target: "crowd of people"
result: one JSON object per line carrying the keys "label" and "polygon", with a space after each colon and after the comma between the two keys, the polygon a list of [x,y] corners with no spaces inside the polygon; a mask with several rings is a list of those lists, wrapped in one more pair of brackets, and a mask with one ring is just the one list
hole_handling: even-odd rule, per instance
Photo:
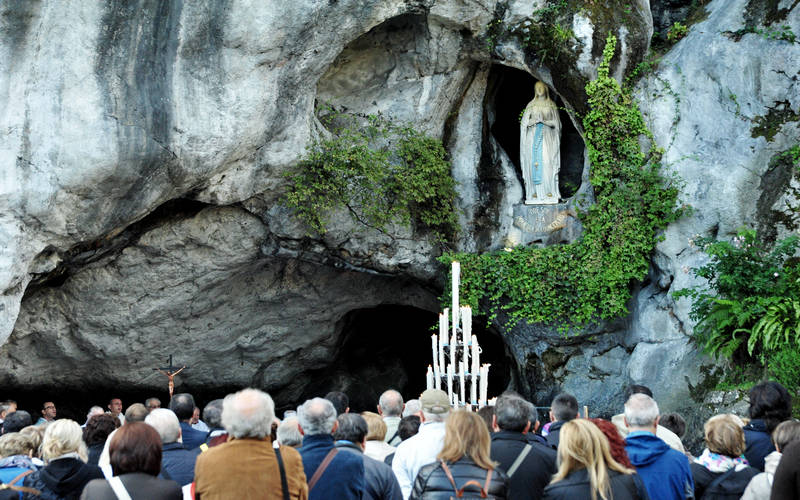
{"label": "crowd of people", "polygon": [[83,425],[69,419],[58,419],[55,403],[46,401],[36,422],[12,400],[0,405],[0,499],[235,499],[389,500],[470,498],[571,500],[800,499],[800,422],[791,418],[791,397],[786,388],[775,382],[764,382],[751,389],[748,416],[724,414],[711,417],[704,425],[705,449],[695,457],[685,450],[681,440],[687,425],[678,414],[661,415],[650,388],[631,385],[622,412],[608,420],[580,416],[577,399],[566,393],[554,397],[545,426],[538,420],[535,406],[510,390],[498,397],[494,406],[476,410],[453,408],[446,393],[433,388],[406,402],[397,390],[386,390],[376,403],[376,412],[350,413],[348,396],[338,391],[308,400],[278,420],[270,395],[250,388],[207,403],[201,413],[190,393],[175,394],[165,409],[156,397],[128,406],[124,413],[121,399],[113,398],[105,408],[92,406]]}

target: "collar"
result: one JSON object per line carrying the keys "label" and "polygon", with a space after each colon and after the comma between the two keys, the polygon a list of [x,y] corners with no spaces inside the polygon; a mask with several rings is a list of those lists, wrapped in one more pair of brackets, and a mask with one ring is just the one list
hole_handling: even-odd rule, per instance
{"label": "collar", "polygon": [[345,448],[355,450],[360,453],[364,453],[360,446],[348,440],[337,440],[334,444],[336,448]]}
{"label": "collar", "polygon": [[523,442],[527,444],[529,440],[526,434],[520,432],[500,430],[502,431],[495,432],[491,434],[491,441],[502,440],[510,440]]}
{"label": "collar", "polygon": [[633,437],[642,435],[649,436],[656,436],[655,434],[649,431],[641,430],[637,430],[629,432],[627,437]]}

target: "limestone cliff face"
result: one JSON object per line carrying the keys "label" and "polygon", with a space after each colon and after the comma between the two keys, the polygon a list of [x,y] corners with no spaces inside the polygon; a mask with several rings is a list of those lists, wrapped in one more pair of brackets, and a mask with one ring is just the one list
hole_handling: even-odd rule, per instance
{"label": "limestone cliff face", "polygon": [[[571,156],[563,172],[585,191],[587,174],[578,115],[585,108],[583,85],[595,75],[604,37],[610,28],[622,40],[616,75],[643,59],[654,28],[648,2],[638,1],[617,13],[594,6],[565,17],[573,34],[564,59],[545,62],[510,35],[486,42],[493,21],[518,26],[545,1],[373,0],[246,2],[237,0],[48,2],[23,0],[2,2],[0,17],[0,323],[2,382],[22,388],[52,383],[44,366],[58,366],[64,375],[55,384],[67,385],[99,370],[111,383],[151,388],[160,382],[140,366],[146,356],[182,352],[187,363],[212,367],[194,382],[222,386],[253,384],[297,396],[309,382],[308,372],[329,363],[339,344],[343,318],[349,311],[385,304],[409,305],[434,312],[441,280],[437,248],[402,226],[383,234],[355,226],[344,213],[335,215],[328,234],[310,237],[280,202],[287,171],[323,131],[314,107],[328,101],[360,113],[379,112],[445,139],[459,186],[460,250],[478,251],[499,248],[512,223],[513,207],[522,197],[520,175],[507,136],[517,128],[511,110],[519,92],[540,78],[556,90]],[[521,389],[543,399],[558,386],[585,395],[629,380],[660,387],[667,407],[680,407],[687,395],[686,380],[697,381],[699,357],[688,340],[687,304],[675,304],[668,292],[692,281],[682,268],[698,263],[702,256],[686,245],[693,233],[727,235],[743,224],[767,224],[761,217],[786,187],[762,183],[770,157],[797,140],[797,122],[783,120],[770,139],[750,136],[754,120],[781,106],[796,113],[800,104],[796,62],[800,46],[747,33],[737,41],[721,33],[742,28],[742,14],[755,12],[746,0],[706,4],[707,15],[638,86],[638,98],[672,169],[685,178],[684,200],[695,207],[695,214],[669,228],[654,258],[651,280],[642,285],[632,303],[630,316],[589,336],[566,340],[539,328],[518,328],[506,339]],[[619,392],[607,391],[594,405],[603,412],[619,406]],[[800,14],[795,6],[781,22],[800,32]],[[236,371],[226,370],[222,359],[238,360]]]}

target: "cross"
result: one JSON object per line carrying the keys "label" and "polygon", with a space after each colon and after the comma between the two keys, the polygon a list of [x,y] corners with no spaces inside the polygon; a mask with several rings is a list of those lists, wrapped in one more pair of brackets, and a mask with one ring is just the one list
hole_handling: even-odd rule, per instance
{"label": "cross", "polygon": [[177,367],[173,365],[173,357],[174,356],[170,355],[168,360],[170,366],[161,368],[154,368],[154,370],[158,371],[168,377],[168,384],[170,399],[172,398],[174,390],[174,376],[178,374],[188,367],[185,365],[176,370]]}

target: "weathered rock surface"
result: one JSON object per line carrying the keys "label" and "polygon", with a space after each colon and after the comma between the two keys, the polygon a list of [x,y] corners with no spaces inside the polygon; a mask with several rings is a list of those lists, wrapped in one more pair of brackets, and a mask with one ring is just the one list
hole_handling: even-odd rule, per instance
{"label": "weathered rock surface", "polygon": [[[311,237],[280,202],[285,185],[283,173],[300,159],[310,141],[325,133],[314,107],[328,101],[358,113],[383,113],[443,139],[451,155],[454,178],[458,181],[459,249],[477,252],[501,247],[523,193],[514,145],[507,140],[534,78],[548,82],[565,111],[565,176],[577,185],[570,193],[585,194],[589,187],[578,113],[585,109],[583,86],[594,75],[609,27],[620,37],[622,52],[613,69],[620,76],[644,57],[654,27],[648,2],[638,1],[618,13],[595,5],[562,19],[573,31],[569,57],[550,67],[508,34],[486,43],[487,27],[495,22],[521,24],[545,1],[361,0],[275,2],[142,0],[136,3],[9,1],[0,5],[0,312],[0,364],[7,387],[37,387],[53,382],[48,368],[58,367],[60,387],[80,382],[91,372],[122,385],[151,387],[158,383],[147,358],[182,353],[188,364],[210,367],[192,382],[220,387],[253,384],[281,392],[287,401],[307,390],[310,371],[330,365],[341,345],[342,319],[351,311],[392,303],[434,312],[442,278],[437,247],[410,229],[397,226],[384,234],[358,226],[343,212],[333,214],[329,233]],[[723,33],[740,29],[745,11],[754,16],[751,2],[715,0],[704,6],[708,13],[637,87],[636,95],[669,165],[685,182],[683,197],[695,212],[668,229],[654,256],[650,279],[636,288],[630,316],[567,339],[544,325],[516,328],[505,337],[518,372],[514,385],[544,404],[558,390],[572,391],[597,414],[618,413],[624,383],[650,384],[665,409],[691,410],[690,388],[700,383],[704,359],[689,341],[688,303],[673,301],[670,292],[695,283],[685,269],[702,262],[702,254],[687,243],[694,234],[727,236],[743,225],[770,225],[769,213],[785,198],[790,175],[777,184],[764,182],[770,158],[797,142],[800,93],[796,64],[800,45],[746,33],[739,41]],[[669,22],[671,8],[684,9],[682,2],[658,2],[658,23]],[[800,11],[796,6],[780,22],[800,34]],[[173,199],[197,204],[169,217]],[[771,125],[763,135],[753,134],[755,123]]]}

